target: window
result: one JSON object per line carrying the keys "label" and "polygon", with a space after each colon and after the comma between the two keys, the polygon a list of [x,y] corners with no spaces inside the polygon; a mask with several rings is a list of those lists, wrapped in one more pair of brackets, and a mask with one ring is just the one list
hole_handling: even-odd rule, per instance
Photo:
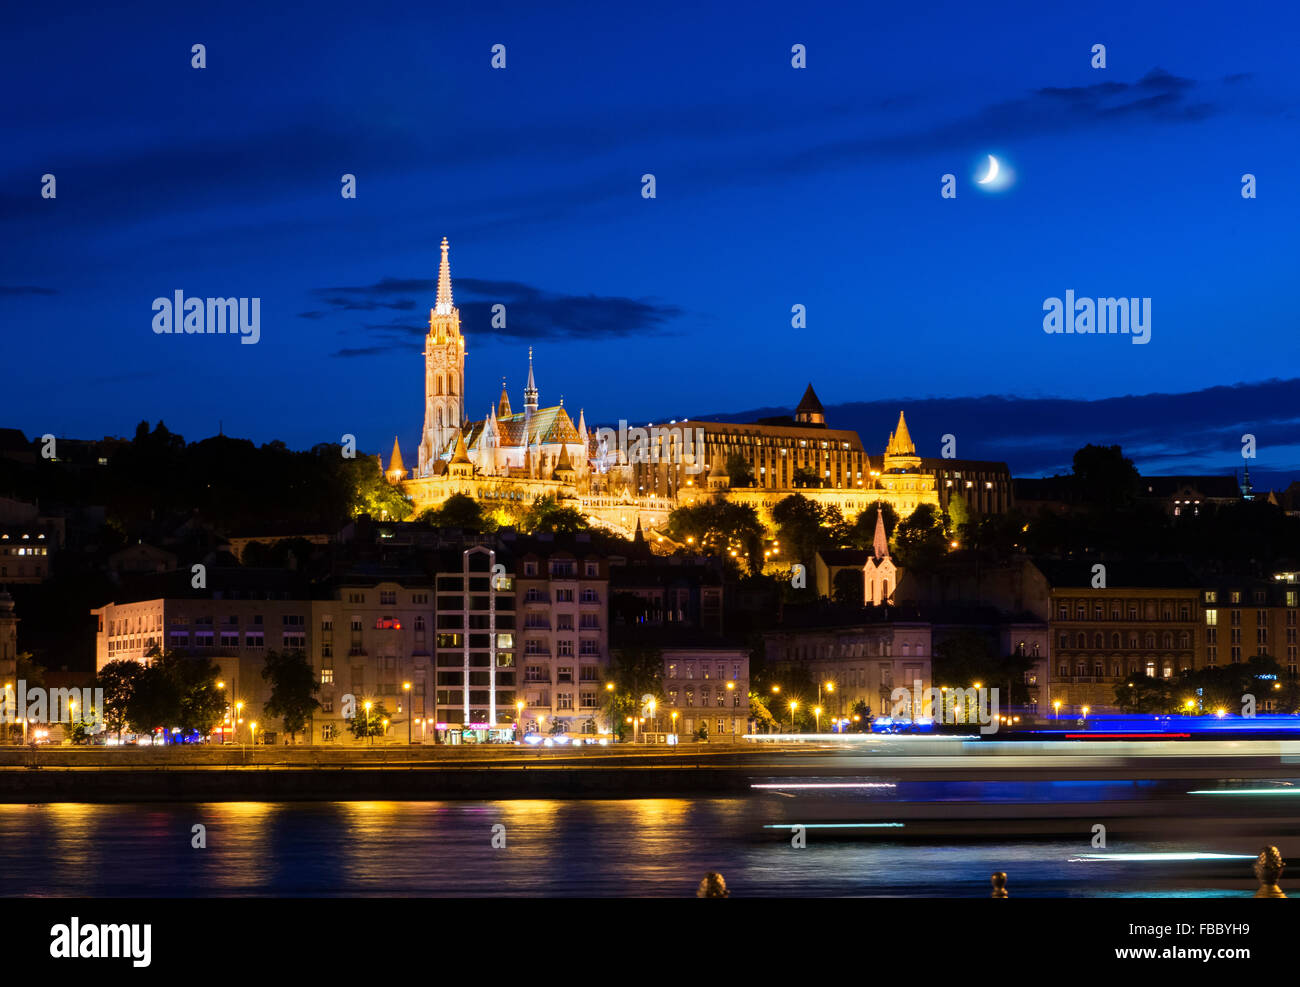
{"label": "window", "polygon": [[329,684],[333,683],[333,668],[321,668],[320,679],[321,684]]}

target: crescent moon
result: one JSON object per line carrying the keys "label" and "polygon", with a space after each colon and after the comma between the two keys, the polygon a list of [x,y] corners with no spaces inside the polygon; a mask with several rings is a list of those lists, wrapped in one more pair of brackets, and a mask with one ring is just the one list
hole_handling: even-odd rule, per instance
{"label": "crescent moon", "polygon": [[991,153],[988,157],[989,166],[988,171],[985,177],[977,181],[978,184],[987,184],[993,181],[997,176],[999,172],[999,162]]}

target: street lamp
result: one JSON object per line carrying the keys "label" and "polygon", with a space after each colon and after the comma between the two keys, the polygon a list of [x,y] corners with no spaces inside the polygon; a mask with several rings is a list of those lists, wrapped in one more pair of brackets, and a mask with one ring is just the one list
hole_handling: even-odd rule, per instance
{"label": "street lamp", "polygon": [[672,730],[674,737],[676,736],[676,723],[679,713],[675,710],[671,712]]}
{"label": "street lamp", "polygon": [[[224,704],[226,706],[225,719],[230,719],[229,703],[225,693],[226,683],[222,680],[218,680],[214,686],[222,693]],[[227,742],[225,726],[223,725],[222,731],[223,735],[223,744]]]}
{"label": "street lamp", "polygon": [[412,744],[411,730],[411,723],[412,711],[410,703],[410,691],[412,687],[411,682],[407,681],[403,683],[403,689],[406,694],[405,701],[407,706],[406,711],[408,723],[408,747]]}
{"label": "street lamp", "polygon": [[1055,700],[1053,703],[1055,714],[1055,718],[1059,720],[1059,713],[1062,703],[1060,700]]}
{"label": "street lamp", "polygon": [[1082,707],[1082,716],[1085,721],[1090,710],[1089,706],[1086,705]]}
{"label": "street lamp", "polygon": [[525,702],[519,699],[516,703],[517,716],[516,721],[516,731],[517,743],[523,744],[522,716],[525,706]]}
{"label": "street lamp", "polygon": [[364,702],[363,707],[366,714],[365,726],[368,745],[373,745],[373,739],[370,722],[370,712],[372,708],[372,702],[368,700]]}
{"label": "street lamp", "polygon": [[798,706],[798,702],[794,700],[790,700],[789,706],[791,713],[791,732],[794,733],[794,717]]}
{"label": "street lamp", "polygon": [[256,742],[256,730],[258,725],[256,721],[251,721],[250,726],[252,746],[255,748]]}
{"label": "street lamp", "polygon": [[822,710],[820,706],[814,707],[815,723],[815,732],[820,733],[820,728],[819,723]]}

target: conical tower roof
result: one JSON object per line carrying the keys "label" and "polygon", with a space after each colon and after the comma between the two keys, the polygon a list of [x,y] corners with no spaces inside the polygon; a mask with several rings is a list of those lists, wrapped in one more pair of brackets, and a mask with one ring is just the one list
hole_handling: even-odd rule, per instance
{"label": "conical tower roof", "polygon": [[873,542],[873,555],[878,561],[889,556],[888,542],[883,519],[883,510],[878,504],[877,511],[877,519]]}
{"label": "conical tower roof", "polygon": [[395,436],[392,453],[390,458],[389,471],[405,471],[403,460],[401,455],[399,439]]}
{"label": "conical tower roof", "polygon": [[502,389],[498,404],[497,413],[497,418],[504,418],[510,416],[512,412],[506,385],[506,380],[503,376]]}
{"label": "conical tower roof", "polygon": [[809,383],[803,396],[799,404],[796,409],[796,414],[808,412],[820,414],[824,414],[824,409],[815,392],[811,383]]}
{"label": "conical tower roof", "polygon": [[450,461],[453,464],[466,464],[470,463],[464,439],[464,433],[458,430],[455,450]]}
{"label": "conical tower roof", "polygon": [[891,437],[889,452],[900,455],[910,455],[915,453],[915,446],[910,436],[905,420],[904,413],[900,410],[898,425]]}

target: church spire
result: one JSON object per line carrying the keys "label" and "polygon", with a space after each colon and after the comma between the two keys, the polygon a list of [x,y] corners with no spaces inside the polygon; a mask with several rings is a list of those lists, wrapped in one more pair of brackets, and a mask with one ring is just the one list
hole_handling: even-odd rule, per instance
{"label": "church spire", "polygon": [[883,518],[883,506],[877,504],[877,519],[873,542],[873,554],[876,561],[889,557],[888,543]]}
{"label": "church spire", "polygon": [[529,367],[527,383],[524,390],[525,406],[525,410],[536,410],[538,407],[538,390],[535,383],[533,367],[533,353],[531,345],[529,348]]}
{"label": "church spire", "polygon": [[498,403],[497,414],[497,418],[504,418],[510,416],[512,412],[506,385],[506,380],[503,376],[501,396]]}
{"label": "church spire", "polygon": [[448,254],[449,249],[448,239],[444,236],[441,243],[441,258],[438,278],[435,313],[441,315],[449,315],[452,311],[453,303]]}

